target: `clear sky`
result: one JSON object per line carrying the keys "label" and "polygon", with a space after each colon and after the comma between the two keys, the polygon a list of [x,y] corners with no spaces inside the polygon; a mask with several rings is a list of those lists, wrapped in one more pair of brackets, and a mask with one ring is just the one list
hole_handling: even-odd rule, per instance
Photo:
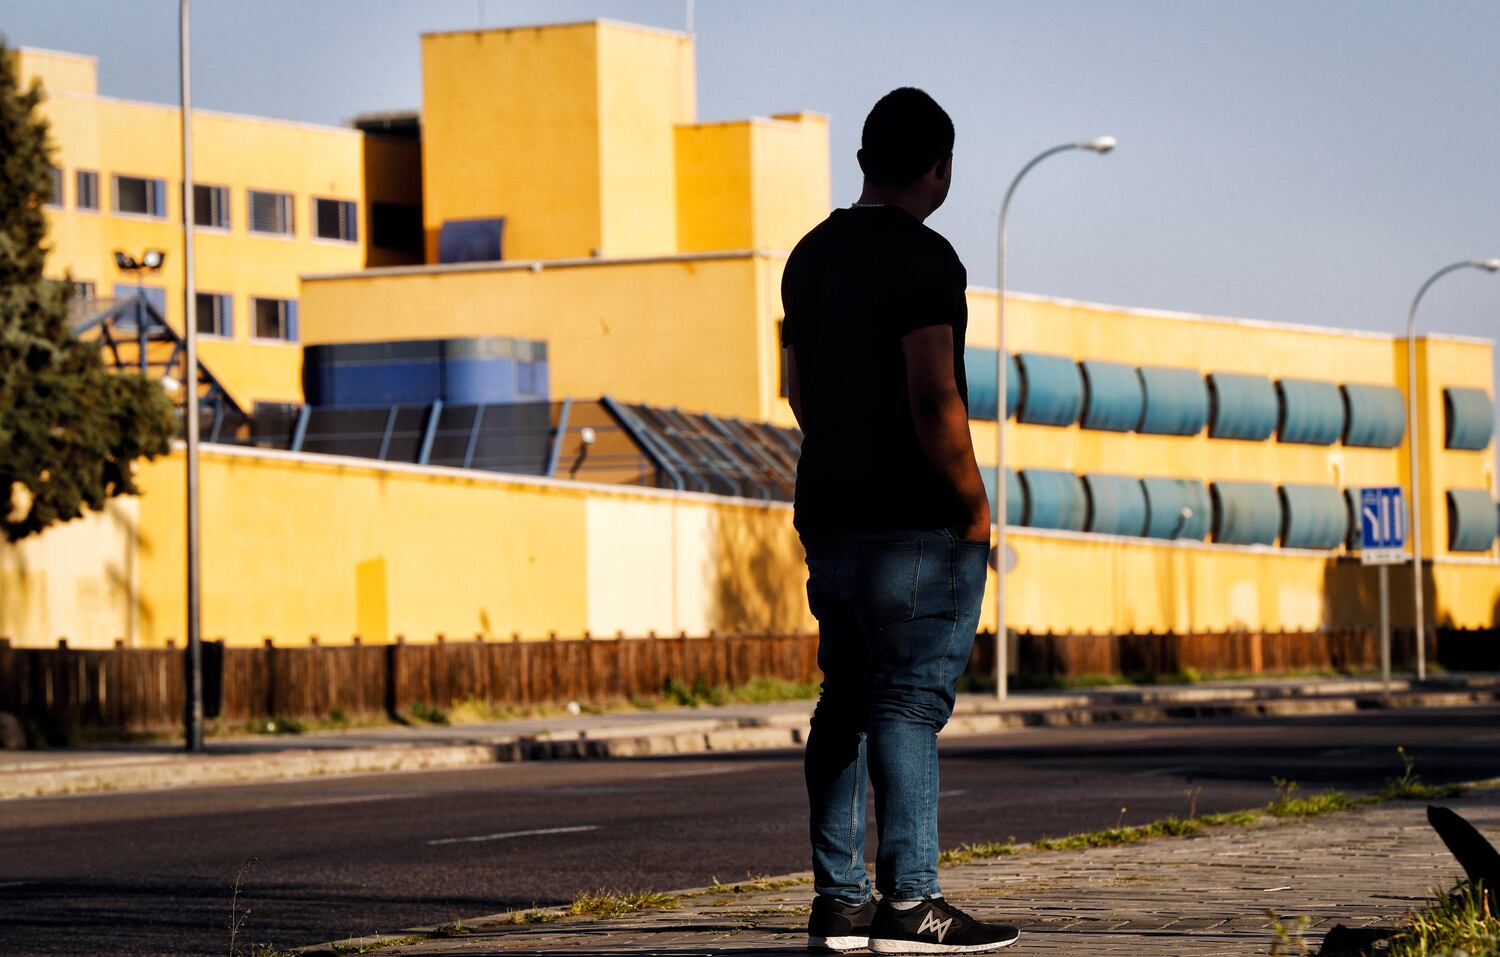
{"label": "clear sky", "polygon": [[[896,85],[921,85],[946,106],[958,128],[955,184],[948,203],[929,223],[952,239],[976,284],[994,285],[998,205],[1010,176],[1032,155],[1059,142],[1108,133],[1121,140],[1114,155],[1064,154],[1035,169],[1019,192],[1011,215],[1009,285],[1018,290],[1142,307],[1399,332],[1412,296],[1428,274],[1456,259],[1500,257],[1500,8],[1495,0],[1216,0],[928,0],[697,0],[699,117],[723,119],[806,108],[831,115],[834,204],[851,202],[859,190],[854,154],[863,117],[875,98]],[[420,32],[604,17],[682,29],[688,12],[683,0],[200,0],[194,6],[194,101],[201,107],[336,124],[360,111],[420,106]],[[13,42],[98,55],[102,93],[172,103],[176,98],[176,0],[0,0],[0,30]],[[1500,335],[1500,276],[1467,270],[1443,279],[1423,300],[1424,329],[1489,337]]]}

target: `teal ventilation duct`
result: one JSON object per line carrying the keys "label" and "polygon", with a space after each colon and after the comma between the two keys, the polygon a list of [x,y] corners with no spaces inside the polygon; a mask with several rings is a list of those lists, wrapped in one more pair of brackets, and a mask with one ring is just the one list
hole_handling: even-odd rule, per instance
{"label": "teal ventilation duct", "polygon": [[1218,543],[1243,545],[1260,544],[1274,544],[1282,524],[1281,505],[1275,486],[1259,482],[1218,482],[1211,485],[1214,516],[1213,540]]}
{"label": "teal ventilation duct", "polygon": [[1209,434],[1214,438],[1262,441],[1270,437],[1276,429],[1279,417],[1279,403],[1276,391],[1270,379],[1260,375],[1223,373],[1213,373],[1207,376],[1211,400]]}
{"label": "teal ventilation duct", "polygon": [[1147,517],[1147,507],[1145,493],[1140,480],[1132,477],[1098,474],[1088,474],[1083,479],[1089,502],[1088,532],[1139,537],[1144,535]]}
{"label": "teal ventilation duct", "polygon": [[1023,385],[1018,420],[1023,423],[1061,426],[1070,425],[1078,421],[1083,405],[1083,380],[1078,364],[1069,357],[1032,353],[1020,353],[1018,357]]}
{"label": "teal ventilation duct", "polygon": [[1345,542],[1349,531],[1350,513],[1344,496],[1336,486],[1312,484],[1287,484],[1280,487],[1282,512],[1281,545],[1288,548],[1333,549]]}
{"label": "teal ventilation duct", "polygon": [[1209,407],[1209,395],[1206,381],[1200,373],[1192,369],[1145,366],[1137,370],[1142,383],[1144,410],[1137,430],[1143,433],[1188,436],[1195,435],[1202,431],[1208,421]]}
{"label": "teal ventilation duct", "polygon": [[1346,409],[1346,427],[1343,444],[1359,447],[1392,448],[1400,445],[1405,431],[1404,399],[1401,391],[1391,386],[1346,383],[1342,387]]}
{"label": "teal ventilation duct", "polygon": [[1494,405],[1490,396],[1481,389],[1456,387],[1449,387],[1444,389],[1446,424],[1446,448],[1457,450],[1482,450],[1488,447],[1494,429]]}
{"label": "teal ventilation duct", "polygon": [[[1006,490],[1007,498],[1006,525],[1017,525],[1021,524],[1025,509],[1025,489],[1016,472],[1011,469],[1006,469]],[[999,516],[996,506],[996,471],[994,467],[981,467],[981,476],[989,503],[993,522]]]}
{"label": "teal ventilation duct", "polygon": [[1120,363],[1092,360],[1086,360],[1080,363],[1085,386],[1085,401],[1081,424],[1086,428],[1121,432],[1134,430],[1140,422],[1144,404],[1143,388],[1139,374],[1133,366]]}
{"label": "teal ventilation duct", "polygon": [[1327,446],[1336,443],[1343,434],[1345,425],[1345,407],[1343,397],[1337,385],[1333,382],[1298,379],[1280,379],[1276,386],[1280,397],[1281,409],[1278,437],[1279,442]]}
{"label": "teal ventilation duct", "polygon": [[1207,488],[1203,482],[1193,479],[1159,478],[1144,478],[1142,484],[1147,503],[1148,520],[1145,531],[1147,537],[1163,539],[1182,539],[1202,541],[1210,532],[1212,516],[1212,504]]}
{"label": "teal ventilation duct", "polygon": [[1487,491],[1476,489],[1450,489],[1447,493],[1447,503],[1450,551],[1486,552],[1492,548],[1497,532],[1497,514],[1495,502]]}
{"label": "teal ventilation duct", "polygon": [[[969,414],[971,419],[994,421],[996,417],[996,381],[997,375],[996,350],[979,347],[965,347],[965,369],[968,386]],[[1021,385],[1019,368],[1013,355],[1007,355],[1007,418],[1014,413],[1019,400]]]}
{"label": "teal ventilation duct", "polygon": [[1023,469],[1020,474],[1025,490],[1025,509],[1024,524],[1031,527],[1080,531],[1085,529],[1088,513],[1088,503],[1084,484],[1078,476],[1070,472],[1036,469]]}

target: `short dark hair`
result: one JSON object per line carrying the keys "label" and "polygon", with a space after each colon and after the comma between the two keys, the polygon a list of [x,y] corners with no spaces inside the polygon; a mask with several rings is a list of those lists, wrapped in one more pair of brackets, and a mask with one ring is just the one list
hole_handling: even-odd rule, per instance
{"label": "short dark hair", "polygon": [[891,186],[906,186],[918,180],[937,162],[952,153],[955,137],[954,127],[950,117],[929,94],[917,88],[903,87],[889,92],[876,103],[865,120],[862,132],[860,164],[866,176],[876,183]]}

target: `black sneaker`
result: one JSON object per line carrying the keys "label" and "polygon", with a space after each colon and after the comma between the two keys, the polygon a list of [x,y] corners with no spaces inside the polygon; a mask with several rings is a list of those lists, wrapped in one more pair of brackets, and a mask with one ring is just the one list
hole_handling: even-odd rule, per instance
{"label": "black sneaker", "polygon": [[832,896],[817,894],[814,899],[808,925],[808,950],[818,952],[845,952],[868,947],[869,928],[876,912],[876,904],[873,899],[861,904],[850,904]]}
{"label": "black sneaker", "polygon": [[997,951],[1013,945],[1019,938],[1018,929],[1009,925],[983,923],[975,920],[940,897],[926,899],[915,907],[899,910],[882,901],[878,908],[869,932],[869,948],[880,954],[976,954]]}

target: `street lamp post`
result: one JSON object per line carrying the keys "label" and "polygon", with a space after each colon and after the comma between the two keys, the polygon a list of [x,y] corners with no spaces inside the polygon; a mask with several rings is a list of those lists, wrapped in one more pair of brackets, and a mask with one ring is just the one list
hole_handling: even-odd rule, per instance
{"label": "street lamp post", "polygon": [[1425,623],[1422,538],[1418,435],[1419,429],[1417,375],[1415,336],[1417,310],[1422,297],[1436,281],[1449,273],[1466,268],[1474,268],[1493,273],[1500,269],[1500,259],[1458,261],[1440,269],[1426,280],[1413,299],[1408,316],[1406,345],[1408,362],[1407,403],[1407,426],[1411,495],[1411,525],[1412,529],[1416,672],[1418,681],[1425,680]]}
{"label": "street lamp post", "polygon": [[997,543],[996,548],[996,613],[995,618],[997,699],[1004,701],[1008,695],[1008,646],[1004,614],[1006,554],[1007,496],[1004,457],[1004,431],[1007,418],[1007,368],[1005,342],[1005,296],[1008,211],[1016,188],[1028,172],[1039,163],[1056,154],[1073,150],[1087,150],[1103,155],[1114,149],[1117,141],[1111,135],[1059,145],[1037,155],[1015,175],[1005,194],[1000,213],[999,228],[997,321],[996,508]]}
{"label": "street lamp post", "polygon": [[187,694],[184,720],[186,751],[199,752],[204,750],[204,712],[202,671],[199,483],[199,373],[197,351],[193,166],[190,73],[190,49],[189,0],[180,0],[180,37],[181,147],[183,176],[182,227],[184,243],[184,324],[185,338],[184,381],[186,405],[185,437],[186,481]]}

